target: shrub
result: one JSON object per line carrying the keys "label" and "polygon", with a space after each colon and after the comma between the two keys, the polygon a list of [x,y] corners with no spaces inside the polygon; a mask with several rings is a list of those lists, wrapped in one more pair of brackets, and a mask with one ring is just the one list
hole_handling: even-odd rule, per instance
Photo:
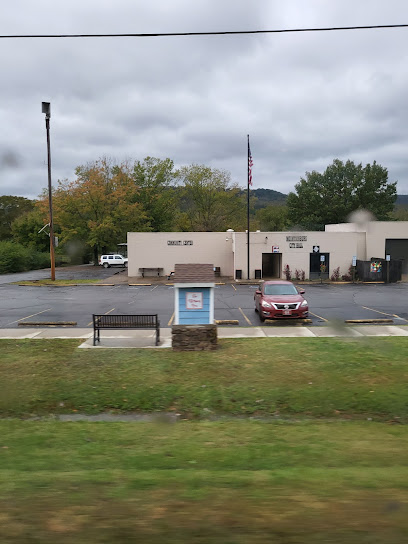
{"label": "shrub", "polygon": [[331,281],[339,281],[340,277],[340,267],[336,267],[338,268],[334,269],[332,274],[330,278]]}
{"label": "shrub", "polygon": [[292,278],[292,273],[290,268],[288,264],[286,265],[285,266],[283,271],[286,279],[288,281],[290,281]]}
{"label": "shrub", "polygon": [[0,244],[0,273],[13,273],[48,267],[50,266],[50,259],[48,253],[41,253],[21,245],[21,244],[9,241],[2,241]]}
{"label": "shrub", "polygon": [[300,269],[301,270],[296,269],[295,272],[295,279],[297,280],[304,281],[305,279],[305,275],[306,275],[304,270]]}
{"label": "shrub", "polygon": [[[342,275],[342,280],[345,281],[352,281],[353,277],[353,267],[354,266],[350,265],[347,274]],[[356,281],[358,277],[357,275],[357,272],[355,272],[355,277]]]}

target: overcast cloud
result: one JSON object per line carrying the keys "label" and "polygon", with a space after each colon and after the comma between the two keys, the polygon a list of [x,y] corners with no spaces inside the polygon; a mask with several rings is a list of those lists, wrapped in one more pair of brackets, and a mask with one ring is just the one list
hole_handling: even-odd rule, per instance
{"label": "overcast cloud", "polygon": [[[41,101],[51,101],[51,140],[53,185],[60,179],[74,179],[75,167],[106,155],[119,161],[150,156],[173,159],[177,166],[195,163],[228,170],[239,185],[246,186],[248,133],[254,162],[253,188],[270,188],[287,194],[308,170],[322,171],[336,158],[365,163],[376,161],[389,170],[389,181],[398,181],[398,194],[408,194],[408,28],[399,29],[204,37],[0,39],[0,193],[36,198],[47,185],[46,136]],[[277,0],[109,0],[15,0],[2,3],[0,34],[138,33],[249,30],[408,23],[408,2],[404,0]]]}

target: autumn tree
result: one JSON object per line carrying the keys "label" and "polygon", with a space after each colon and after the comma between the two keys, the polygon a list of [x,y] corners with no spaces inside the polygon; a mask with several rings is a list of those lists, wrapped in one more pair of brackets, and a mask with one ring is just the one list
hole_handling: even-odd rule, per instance
{"label": "autumn tree", "polygon": [[163,160],[151,157],[147,157],[142,161],[135,162],[132,173],[132,177],[138,189],[137,200],[142,207],[147,217],[151,230],[155,232],[168,231],[172,229],[176,213],[176,207],[177,203],[175,198],[173,184],[175,176],[174,169],[174,164],[172,160],[167,158]]}
{"label": "autumn tree", "polygon": [[[146,216],[141,206],[137,201],[138,189],[131,177],[131,173],[127,164],[113,165],[106,159],[101,159],[93,163],[77,167],[75,181],[58,181],[58,186],[53,195],[54,219],[60,226],[60,235],[62,243],[78,240],[84,242],[92,249],[95,263],[97,262],[98,254],[111,248],[116,249],[116,244],[125,240],[128,231],[150,230]],[[43,200],[42,205],[47,205]]]}
{"label": "autumn tree", "polygon": [[240,195],[240,190],[238,186],[231,183],[230,173],[223,170],[213,169],[207,166],[194,164],[181,168],[177,173],[177,179],[181,186],[181,212],[179,219],[185,229],[196,231],[221,231],[231,228],[238,231],[244,227],[246,218],[246,204],[244,196]]}
{"label": "autumn tree", "polygon": [[323,174],[315,171],[307,172],[305,177],[295,186],[296,193],[290,192],[287,199],[289,218],[294,225],[307,229],[323,229],[325,224],[345,222],[350,213],[358,209],[364,209],[369,211],[379,220],[387,220],[393,209],[396,198],[396,182],[389,184],[387,169],[379,165],[374,161],[373,165],[368,164],[364,167],[349,160],[344,163],[336,158],[326,169]]}

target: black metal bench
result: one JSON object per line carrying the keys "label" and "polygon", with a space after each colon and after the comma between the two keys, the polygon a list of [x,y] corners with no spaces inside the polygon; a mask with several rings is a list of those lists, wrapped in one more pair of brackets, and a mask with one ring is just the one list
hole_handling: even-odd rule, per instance
{"label": "black metal bench", "polygon": [[157,271],[157,276],[160,276],[163,271],[163,268],[157,267],[142,267],[138,270],[141,271],[142,277],[146,277],[145,276],[146,271],[153,271],[156,273]]}
{"label": "black metal bench", "polygon": [[93,314],[93,326],[94,330],[93,345],[96,345],[96,341],[100,342],[100,330],[127,329],[156,329],[156,347],[160,341],[160,322],[157,314],[137,315],[117,315],[113,314],[107,315]]}

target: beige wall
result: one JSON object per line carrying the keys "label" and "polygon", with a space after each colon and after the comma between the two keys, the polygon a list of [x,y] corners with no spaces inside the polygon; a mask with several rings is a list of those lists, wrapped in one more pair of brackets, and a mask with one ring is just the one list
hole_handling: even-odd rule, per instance
{"label": "beige wall", "polygon": [[[329,274],[331,275],[335,268],[340,267],[340,274],[346,274],[352,261],[354,255],[359,259],[365,259],[365,233],[345,232],[313,232],[272,232],[250,233],[250,277],[254,278],[256,269],[262,269],[262,253],[272,253],[272,246],[278,246],[282,257],[282,270],[288,263],[293,275],[296,269],[304,270],[308,279],[310,264],[310,255],[313,251],[314,244],[320,246],[320,253],[330,253],[330,265]],[[235,233],[235,255],[234,270],[243,269],[243,278],[247,278],[247,233]],[[299,237],[306,237],[307,239],[300,242],[287,241],[287,237]],[[295,248],[289,245],[295,244]],[[280,276],[283,277],[283,269]]]}
{"label": "beige wall", "polygon": [[385,258],[385,239],[408,239],[408,222],[397,221],[395,222],[371,222],[367,231],[367,260],[374,258]]}
{"label": "beige wall", "polygon": [[[250,232],[250,279],[255,278],[255,270],[262,269],[262,253],[272,253],[272,246],[278,246],[281,254],[281,278],[283,268],[287,263],[294,274],[295,269],[304,270],[308,278],[310,263],[310,256],[314,245],[320,246],[320,253],[330,253],[330,276],[335,268],[340,267],[340,274],[346,274],[354,255],[360,260],[368,260],[373,257],[385,257],[385,239],[408,239],[408,222],[370,222],[364,225],[350,223],[334,225],[327,225],[325,231],[305,232]],[[163,268],[163,275],[169,274],[177,263],[209,263],[221,268],[221,275],[235,277],[235,270],[242,270],[242,279],[247,278],[247,234],[243,232],[227,232],[207,233],[201,232],[173,233],[128,233],[129,276],[140,276],[139,268],[156,267]],[[288,240],[290,236],[295,237],[300,236],[308,238],[300,242]],[[169,245],[169,242],[181,241],[181,245]],[[193,244],[184,244],[185,240]]]}
{"label": "beige wall", "polygon": [[[191,263],[209,263],[221,268],[221,275],[228,276],[233,276],[233,263],[232,236],[225,232],[175,232],[153,233],[129,232],[127,237],[129,262],[128,275],[132,277],[140,276],[139,268],[156,267],[164,268],[163,275],[167,275],[174,270],[174,264]],[[169,242],[181,241],[182,245],[168,245]],[[184,245],[185,241],[192,242],[192,245]]]}
{"label": "beige wall", "polygon": [[385,258],[385,243],[386,239],[408,239],[408,222],[404,221],[374,221],[363,224],[347,223],[332,225],[325,225],[326,232],[365,232],[366,236],[366,248],[364,260],[369,260],[372,258]]}

